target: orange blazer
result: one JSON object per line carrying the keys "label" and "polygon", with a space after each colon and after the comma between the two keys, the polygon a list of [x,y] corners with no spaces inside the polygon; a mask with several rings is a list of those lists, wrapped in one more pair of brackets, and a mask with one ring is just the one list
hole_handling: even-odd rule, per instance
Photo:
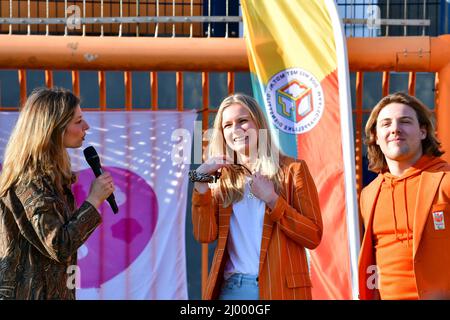
{"label": "orange blazer", "polygon": [[[260,299],[264,300],[273,299],[311,299],[311,284],[306,255],[305,248],[313,249],[320,244],[322,233],[322,221],[317,190],[306,164],[303,160],[296,161],[290,158],[282,157],[280,163],[285,173],[284,189],[278,199],[273,210],[266,206],[260,253],[259,270],[259,283]],[[201,194],[194,190],[192,202],[193,235],[199,242],[206,243],[218,240],[205,290],[203,294],[203,299],[214,299],[218,297],[223,280],[223,272],[226,260],[228,259],[227,244],[232,206],[224,208],[221,204],[214,201],[210,191]]]}
{"label": "orange blazer", "polygon": [[[413,256],[416,285],[420,299],[431,299],[450,298],[450,204],[449,200],[450,188],[450,166],[445,163],[437,167],[421,172],[421,177],[416,208],[414,213],[413,236]],[[360,199],[361,214],[364,221],[365,231],[359,258],[359,298],[365,300],[379,299],[379,292],[373,285],[375,277],[375,265],[374,248],[372,242],[372,225],[375,206],[383,179],[381,174],[362,191]],[[445,230],[435,230],[434,224],[433,213],[441,211],[444,213]]]}

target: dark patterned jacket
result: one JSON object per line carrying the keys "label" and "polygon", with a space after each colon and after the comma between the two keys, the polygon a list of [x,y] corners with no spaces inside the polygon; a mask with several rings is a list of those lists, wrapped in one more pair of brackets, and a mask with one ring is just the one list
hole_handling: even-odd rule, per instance
{"label": "dark patterned jacket", "polygon": [[9,190],[7,194],[0,199],[0,299],[75,299],[75,272],[77,261],[77,250],[101,222],[101,217],[97,210],[90,203],[85,201],[77,210],[72,192],[67,187],[64,198],[58,195],[55,188],[50,179],[44,176],[39,176],[27,185],[19,185]]}

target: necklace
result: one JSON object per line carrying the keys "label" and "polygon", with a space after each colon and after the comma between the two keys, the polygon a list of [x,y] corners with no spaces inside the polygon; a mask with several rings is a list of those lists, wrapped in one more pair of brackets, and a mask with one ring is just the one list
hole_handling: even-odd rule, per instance
{"label": "necklace", "polygon": [[239,164],[234,164],[241,167],[245,169],[250,176],[250,178],[248,182],[247,182],[249,193],[248,192],[247,198],[251,199],[255,199],[256,197],[251,191],[251,187],[253,182],[251,178],[252,174],[252,173],[245,165]]}
{"label": "necklace", "polygon": [[247,196],[249,199],[253,199],[256,198],[254,194],[252,193],[251,188],[253,181],[250,179],[248,182],[248,186],[249,192]]}

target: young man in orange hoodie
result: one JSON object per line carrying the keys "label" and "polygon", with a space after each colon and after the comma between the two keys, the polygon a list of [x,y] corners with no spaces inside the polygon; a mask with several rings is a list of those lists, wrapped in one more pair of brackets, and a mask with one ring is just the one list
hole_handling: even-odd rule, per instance
{"label": "young man in orange hoodie", "polygon": [[378,177],[363,189],[360,198],[360,207],[365,229],[359,260],[359,285],[360,299],[437,299],[450,298],[450,165],[440,158],[443,153],[440,149],[440,143],[436,138],[430,112],[426,106],[416,98],[403,93],[394,93],[383,98],[372,111],[365,129],[369,163],[369,169],[378,173]]}

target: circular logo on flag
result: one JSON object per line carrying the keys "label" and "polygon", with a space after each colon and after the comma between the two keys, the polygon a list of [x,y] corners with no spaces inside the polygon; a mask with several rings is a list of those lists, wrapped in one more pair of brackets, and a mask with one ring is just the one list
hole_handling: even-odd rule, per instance
{"label": "circular logo on flag", "polygon": [[267,114],[274,125],[282,131],[287,133],[296,134],[301,134],[310,131],[319,121],[323,113],[325,101],[323,91],[319,81],[309,72],[300,68],[290,68],[277,73],[268,82],[265,92],[265,98]]}

